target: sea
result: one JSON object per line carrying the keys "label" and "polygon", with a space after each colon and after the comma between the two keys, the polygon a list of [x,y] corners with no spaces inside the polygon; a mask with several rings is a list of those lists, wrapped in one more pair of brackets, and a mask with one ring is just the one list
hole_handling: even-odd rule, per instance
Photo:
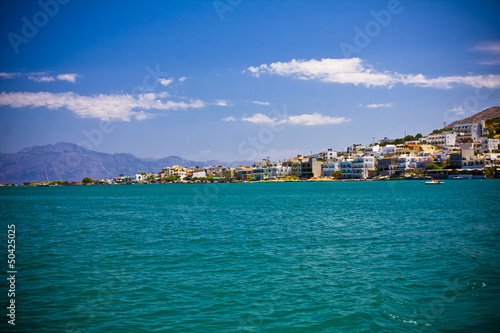
{"label": "sea", "polygon": [[[442,185],[425,185],[423,181],[358,181],[214,184],[182,184],[28,187],[0,187],[2,274],[0,330],[4,332],[355,332],[500,332],[500,179],[485,180],[448,180]],[[10,305],[13,299],[15,305],[13,326]],[[10,239],[15,239],[15,251],[7,245]],[[7,259],[15,257],[15,265],[9,268]]]}

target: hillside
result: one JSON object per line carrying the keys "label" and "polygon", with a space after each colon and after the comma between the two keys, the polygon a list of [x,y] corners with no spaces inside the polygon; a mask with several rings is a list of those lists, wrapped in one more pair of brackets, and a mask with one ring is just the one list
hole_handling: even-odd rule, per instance
{"label": "hillside", "polygon": [[488,119],[485,124],[485,128],[488,130],[490,139],[491,138],[500,139],[500,117],[496,117],[494,118]]}
{"label": "hillside", "polygon": [[246,161],[232,162],[228,163],[215,160],[205,162],[186,160],[178,156],[171,156],[159,159],[149,159],[139,158],[131,154],[122,153],[118,154],[110,154],[93,151],[71,143],[58,143],[53,145],[35,146],[24,149],[17,153],[0,153],[0,184],[12,183],[17,184],[34,181],[38,182],[46,180],[45,173],[50,181],[58,180],[81,181],[85,176],[94,179],[108,178],[122,174],[128,175],[144,172],[152,173],[157,172],[162,168],[177,165],[193,167],[198,166],[203,167],[217,165],[235,166],[248,164],[253,162]]}
{"label": "hillside", "polygon": [[500,117],[500,106],[495,106],[484,110],[470,117],[460,120],[454,122],[445,126],[448,128],[451,128],[456,125],[460,124],[473,123],[483,120],[485,121],[489,119]]}

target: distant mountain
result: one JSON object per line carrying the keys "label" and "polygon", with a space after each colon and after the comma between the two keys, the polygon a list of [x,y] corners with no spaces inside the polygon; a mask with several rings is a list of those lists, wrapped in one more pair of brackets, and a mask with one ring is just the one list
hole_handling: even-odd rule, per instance
{"label": "distant mountain", "polygon": [[254,162],[246,161],[224,162],[213,160],[207,162],[186,160],[178,156],[171,156],[159,159],[139,158],[131,154],[124,153],[110,154],[93,151],[74,144],[61,142],[53,145],[37,146],[26,148],[17,153],[0,153],[0,183],[8,183],[19,184],[24,182],[43,181],[47,178],[51,181],[58,180],[81,181],[85,176],[93,179],[110,178],[120,174],[131,175],[141,172],[156,173],[162,168],[177,165],[192,167],[198,166],[203,167],[218,165],[233,166],[250,164]]}
{"label": "distant mountain", "polygon": [[460,120],[454,122],[448,125],[446,125],[446,128],[451,128],[455,126],[456,125],[461,124],[474,123],[483,120],[485,121],[492,118],[500,117],[500,106],[495,106],[484,110],[470,117]]}

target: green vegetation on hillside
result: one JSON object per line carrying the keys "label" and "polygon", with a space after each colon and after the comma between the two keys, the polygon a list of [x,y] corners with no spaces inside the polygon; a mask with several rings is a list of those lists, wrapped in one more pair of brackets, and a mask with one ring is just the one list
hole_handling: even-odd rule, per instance
{"label": "green vegetation on hillside", "polygon": [[490,138],[494,138],[499,139],[500,137],[500,117],[494,117],[496,118],[492,118],[485,121],[485,127],[488,131],[488,137]]}
{"label": "green vegetation on hillside", "polygon": [[454,129],[452,128],[446,128],[442,129],[437,129],[433,130],[431,134],[441,134],[443,132],[447,131],[451,131]]}

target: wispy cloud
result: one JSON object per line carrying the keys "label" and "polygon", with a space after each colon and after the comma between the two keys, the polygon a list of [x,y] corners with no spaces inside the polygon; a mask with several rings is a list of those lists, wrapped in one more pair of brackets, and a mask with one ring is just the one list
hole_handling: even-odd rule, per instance
{"label": "wispy cloud", "polygon": [[126,94],[121,95],[117,94],[107,95],[103,94],[87,96],[82,96],[73,92],[60,93],[40,92],[2,92],[0,95],[0,106],[9,106],[13,108],[28,107],[45,107],[51,110],[56,109],[65,108],[73,112],[78,116],[84,118],[98,118],[104,120],[114,120],[129,121],[132,119],[142,120],[154,116],[154,114],[146,113],[143,110],[171,110],[195,108],[200,108],[206,105],[200,100],[192,100],[188,102],[176,102],[164,99],[169,95],[165,93],[153,93],[141,94],[136,97]]}
{"label": "wispy cloud", "polygon": [[497,54],[500,54],[500,42],[482,42],[475,45],[474,50],[479,51]]}
{"label": "wispy cloud", "polygon": [[237,120],[235,117],[231,116],[225,118],[223,118],[222,121],[229,122],[233,122]]}
{"label": "wispy cloud", "polygon": [[395,104],[393,103],[382,103],[380,104],[370,104],[366,105],[366,108],[374,108],[387,107],[391,107]]}
{"label": "wispy cloud", "polygon": [[249,103],[251,103],[259,105],[264,105],[266,106],[271,104],[269,102],[261,101],[249,101]]}
{"label": "wispy cloud", "polygon": [[291,77],[296,79],[309,80],[319,80],[323,82],[345,84],[363,85],[367,87],[380,86],[391,87],[397,84],[412,85],[422,87],[426,87],[448,89],[458,84],[471,86],[479,88],[481,87],[496,88],[500,88],[500,75],[491,74],[486,75],[453,76],[429,78],[421,74],[401,74],[396,72],[382,71],[377,71],[358,57],[349,59],[293,60],[289,62],[277,62],[269,64],[263,64],[257,67],[250,67],[245,70],[257,77],[267,74]]}
{"label": "wispy cloud", "polygon": [[157,80],[158,82],[164,86],[168,86],[172,83],[174,79],[172,78],[167,78],[169,79],[163,78],[161,78]]}
{"label": "wispy cloud", "polygon": [[215,101],[214,105],[221,106],[229,106],[233,105],[228,101],[226,100],[222,100],[220,99]]}
{"label": "wispy cloud", "polygon": [[462,106],[459,106],[455,107],[449,110],[450,111],[456,114],[457,115],[463,115],[467,113],[467,110]]}
{"label": "wispy cloud", "polygon": [[186,77],[181,77],[177,80],[182,83],[183,82],[188,78]]}
{"label": "wispy cloud", "polygon": [[43,76],[39,77],[33,76],[28,76],[28,79],[38,82],[51,82],[55,81],[55,78],[51,76]]}
{"label": "wispy cloud", "polygon": [[270,117],[261,113],[257,113],[247,117],[243,117],[241,121],[253,123],[253,124],[264,125],[276,126],[284,124],[293,125],[314,126],[323,125],[342,124],[351,120],[344,117],[332,117],[324,115],[317,113],[297,115],[295,116],[290,116],[283,119],[273,118]]}
{"label": "wispy cloud", "polygon": [[6,79],[10,79],[15,77],[18,76],[19,73],[14,73],[0,72],[0,78]]}
{"label": "wispy cloud", "polygon": [[54,82],[56,79],[62,81],[67,81],[75,84],[77,77],[81,77],[81,75],[75,74],[60,74],[54,77],[47,72],[32,72],[28,73],[14,72],[10,73],[4,72],[0,72],[0,78],[8,79],[12,79],[18,77],[25,77],[32,81],[39,82]]}
{"label": "wispy cloud", "polygon": [[12,79],[18,77],[29,77],[27,78],[34,77],[46,76],[50,73],[46,72],[31,72],[27,73],[15,72],[0,72],[0,78],[7,79]]}
{"label": "wispy cloud", "polygon": [[491,57],[491,58],[484,60],[480,61],[479,64],[486,65],[496,65],[500,64],[500,42],[493,42],[489,41],[491,42],[483,42],[476,44],[472,51],[484,52],[486,56]]}

